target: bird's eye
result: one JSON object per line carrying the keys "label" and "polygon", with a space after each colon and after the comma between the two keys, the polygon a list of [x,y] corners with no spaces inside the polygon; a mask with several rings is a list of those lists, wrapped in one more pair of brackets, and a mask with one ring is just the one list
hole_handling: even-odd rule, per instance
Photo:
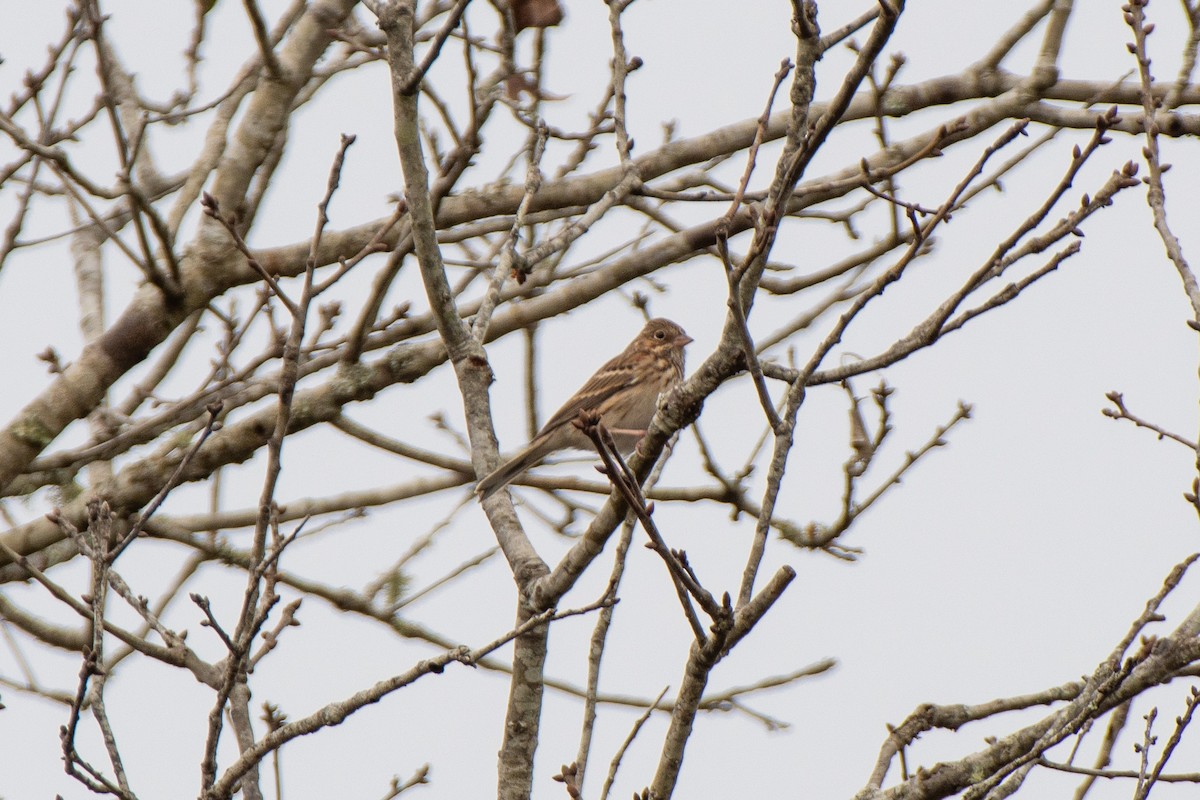
{"label": "bird's eye", "polygon": [[666,335],[665,331],[661,330],[656,331],[654,335],[656,339],[661,340],[665,339]]}

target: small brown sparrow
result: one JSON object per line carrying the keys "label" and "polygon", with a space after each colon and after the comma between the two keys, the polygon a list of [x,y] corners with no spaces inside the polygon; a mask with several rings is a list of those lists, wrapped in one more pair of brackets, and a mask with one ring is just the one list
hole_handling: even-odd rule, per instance
{"label": "small brown sparrow", "polygon": [[548,421],[524,449],[478,482],[475,490],[481,502],[556,451],[567,449],[592,450],[592,441],[572,424],[581,410],[597,411],[622,453],[631,452],[643,436],[657,409],[658,397],[682,380],[684,369],[684,347],[693,340],[676,323],[658,317],[649,321],[623,352],[603,365]]}

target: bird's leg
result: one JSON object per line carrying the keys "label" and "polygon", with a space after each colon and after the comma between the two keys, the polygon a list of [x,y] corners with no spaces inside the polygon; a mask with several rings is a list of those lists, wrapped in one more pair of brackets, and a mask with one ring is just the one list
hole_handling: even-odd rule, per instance
{"label": "bird's leg", "polygon": [[637,448],[647,432],[645,429],[609,429],[609,431],[622,454],[627,456]]}

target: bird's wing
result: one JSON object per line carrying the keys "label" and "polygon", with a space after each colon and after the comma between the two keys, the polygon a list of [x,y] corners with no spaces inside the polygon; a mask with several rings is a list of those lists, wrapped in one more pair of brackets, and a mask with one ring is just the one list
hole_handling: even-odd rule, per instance
{"label": "bird's wing", "polygon": [[609,398],[621,390],[637,382],[635,369],[621,365],[623,358],[618,356],[605,364],[548,420],[539,432],[539,436],[564,424],[568,424],[577,417],[579,411],[587,409],[597,409]]}

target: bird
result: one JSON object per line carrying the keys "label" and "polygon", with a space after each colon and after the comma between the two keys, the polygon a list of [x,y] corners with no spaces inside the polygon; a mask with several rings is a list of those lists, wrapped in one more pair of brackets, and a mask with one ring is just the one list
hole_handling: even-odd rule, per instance
{"label": "bird", "polygon": [[684,347],[694,340],[677,324],[662,317],[648,321],[639,333],[621,353],[601,366],[542,427],[525,448],[480,480],[475,490],[481,502],[509,484],[527,470],[539,464],[550,454],[565,449],[593,449],[592,440],[572,424],[582,410],[597,411],[622,453],[630,453],[644,435],[656,411],[659,396],[681,381],[684,373]]}

